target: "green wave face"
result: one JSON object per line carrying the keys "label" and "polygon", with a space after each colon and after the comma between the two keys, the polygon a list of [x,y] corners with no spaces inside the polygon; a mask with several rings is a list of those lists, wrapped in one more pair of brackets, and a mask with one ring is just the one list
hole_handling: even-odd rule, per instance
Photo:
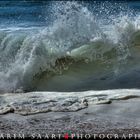
{"label": "green wave face", "polygon": [[[109,42],[98,40],[98,41],[83,45],[75,49],[71,50],[71,51],[67,56],[57,59],[55,65],[53,69],[55,71],[45,71],[40,74],[37,75],[33,81],[33,85],[35,86],[36,90],[41,90],[46,91],[44,90],[57,91],[74,91],[93,90],[91,89],[97,90],[110,89],[115,88],[119,88],[122,82],[123,83],[125,88],[133,87],[137,86],[136,82],[138,81],[137,76],[135,73],[135,69],[138,69],[139,61],[139,45],[135,45],[139,43],[140,37],[137,31],[132,36],[132,40],[129,41],[129,46],[122,48],[120,48],[119,44],[112,44]],[[122,49],[124,50],[123,51],[124,55],[121,54]],[[131,76],[134,74],[134,77]],[[122,84],[122,88],[123,88],[123,84]],[[132,43],[135,42],[136,44]],[[134,83],[131,82],[133,81]]]}

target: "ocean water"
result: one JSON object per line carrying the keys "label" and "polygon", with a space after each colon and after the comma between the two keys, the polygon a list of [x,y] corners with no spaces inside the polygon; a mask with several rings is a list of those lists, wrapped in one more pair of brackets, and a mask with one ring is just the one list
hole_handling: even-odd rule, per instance
{"label": "ocean water", "polygon": [[125,99],[139,97],[140,80],[140,2],[136,1],[121,1],[117,2],[99,1],[44,1],[29,1],[1,0],[0,3],[0,94],[0,105],[1,103],[0,113],[15,112],[25,115],[42,112],[55,111],[76,111],[87,107],[87,102],[96,104],[105,103],[110,103],[114,100]]}

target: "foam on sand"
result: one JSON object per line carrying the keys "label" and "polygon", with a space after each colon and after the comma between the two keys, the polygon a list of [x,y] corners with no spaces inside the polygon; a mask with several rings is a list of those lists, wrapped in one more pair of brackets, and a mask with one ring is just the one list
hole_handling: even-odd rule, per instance
{"label": "foam on sand", "polygon": [[0,99],[1,105],[0,103],[1,108],[0,109],[0,114],[13,113],[17,113],[23,115],[27,115],[39,113],[48,112],[52,111],[55,112],[71,112],[80,110],[86,108],[91,104],[106,104],[110,103],[114,100],[122,100],[132,98],[136,98],[140,97],[140,90],[134,89],[128,90],[130,89],[117,89],[119,90],[115,90],[95,91],[75,92],[35,92],[10,94],[12,93],[0,95]]}

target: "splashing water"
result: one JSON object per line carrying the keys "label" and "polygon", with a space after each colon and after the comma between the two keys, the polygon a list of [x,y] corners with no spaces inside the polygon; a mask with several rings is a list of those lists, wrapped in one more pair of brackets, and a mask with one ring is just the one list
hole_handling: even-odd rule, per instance
{"label": "splashing water", "polygon": [[[16,28],[2,28],[0,31],[0,92],[14,92],[18,89],[23,89],[24,91],[43,90],[68,90],[83,89],[78,88],[82,81],[87,84],[85,89],[87,90],[91,84],[94,89],[102,87],[103,83],[97,80],[97,78],[103,75],[111,75],[109,80],[111,81],[115,75],[120,75],[127,69],[131,69],[132,65],[137,65],[139,57],[140,34],[139,29],[139,14],[134,14],[132,10],[122,4],[112,4],[108,2],[100,3],[88,4],[77,2],[60,2],[52,2],[50,12],[50,16],[52,21],[49,26]],[[114,5],[118,8],[113,9]],[[116,14],[116,9],[118,10]]]}

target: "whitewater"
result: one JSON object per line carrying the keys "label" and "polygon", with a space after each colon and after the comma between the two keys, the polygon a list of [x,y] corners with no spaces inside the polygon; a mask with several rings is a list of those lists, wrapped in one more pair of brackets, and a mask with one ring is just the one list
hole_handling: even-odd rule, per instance
{"label": "whitewater", "polygon": [[[86,108],[90,104],[110,103],[114,100],[133,98],[139,97],[140,93],[139,88],[140,69],[139,65],[140,53],[140,14],[122,4],[105,2],[101,3],[85,4],[78,2],[52,2],[50,16],[51,17],[49,25],[44,26],[25,26],[9,27],[1,26],[0,33],[0,94],[1,106],[0,113],[3,114],[11,112],[15,112],[20,114],[25,115],[43,112],[56,111],[75,111]],[[117,12],[112,8],[116,6]]]}

